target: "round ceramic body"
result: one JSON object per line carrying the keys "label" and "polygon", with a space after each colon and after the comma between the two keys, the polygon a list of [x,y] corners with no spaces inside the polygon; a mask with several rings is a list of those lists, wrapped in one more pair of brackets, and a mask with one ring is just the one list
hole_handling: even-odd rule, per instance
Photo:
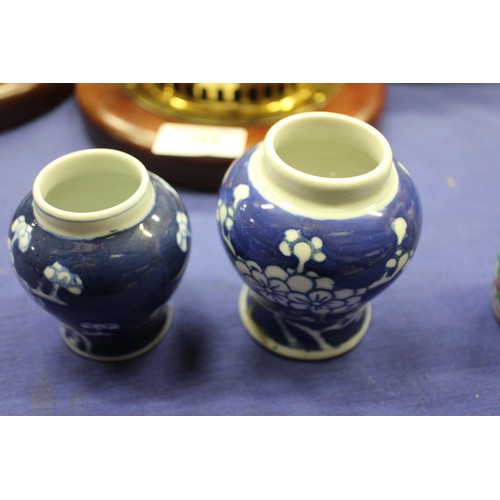
{"label": "round ceramic body", "polygon": [[399,275],[411,259],[419,239],[422,217],[418,194],[406,169],[393,159],[391,148],[380,132],[360,120],[333,113],[314,112],[293,115],[278,122],[270,129],[263,142],[255,146],[234,162],[226,174],[221,187],[217,215],[221,235],[229,256],[245,282],[239,301],[239,311],[243,324],[254,339],[269,350],[287,357],[306,360],[325,359],[343,354],[357,345],[367,330],[370,320],[370,301]]}
{"label": "round ceramic body", "polygon": [[127,154],[110,149],[89,149],[69,154],[57,159],[42,170],[36,178],[32,192],[22,201],[14,214],[8,237],[8,248],[13,269],[24,288],[46,310],[60,320],[62,337],[72,350],[86,357],[99,360],[125,360],[144,353],[159,343],[168,330],[172,317],[171,309],[167,302],[178,284],[186,265],[189,251],[190,233],[187,212],[177,193],[162,179],[148,172],[138,160]]}

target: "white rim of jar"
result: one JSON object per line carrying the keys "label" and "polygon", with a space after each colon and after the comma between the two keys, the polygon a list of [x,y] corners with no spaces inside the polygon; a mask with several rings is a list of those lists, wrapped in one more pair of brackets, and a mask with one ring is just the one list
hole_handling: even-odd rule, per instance
{"label": "white rim of jar", "polygon": [[[44,228],[53,233],[69,237],[86,238],[101,236],[120,230],[126,229],[136,224],[148,214],[154,203],[154,190],[151,185],[149,172],[139,160],[127,153],[113,149],[99,148],[94,148],[74,152],[61,156],[50,163],[41,170],[35,179],[32,190],[35,217]],[[69,178],[78,169],[81,174],[82,162],[86,160],[104,162],[108,159],[122,162],[124,171],[128,170],[132,177],[136,177],[138,186],[135,192],[122,202],[102,210],[85,212],[80,212],[65,210],[54,206],[46,201],[45,196],[58,184]]]}
{"label": "white rim of jar", "polygon": [[[363,121],[353,117],[337,113],[325,112],[306,112],[289,116],[275,123],[268,131],[263,142],[263,157],[264,167],[274,184],[281,185],[286,184],[287,188],[299,196],[322,201],[333,201],[337,195],[339,201],[343,202],[348,200],[353,201],[371,196],[382,189],[389,179],[393,165],[393,157],[392,150],[386,138],[374,127]],[[376,166],[365,173],[348,177],[325,177],[312,174],[296,169],[285,162],[276,151],[275,145],[278,137],[282,134],[299,127],[307,127],[311,121],[317,122],[322,121],[324,127],[348,127],[358,135],[360,143],[364,141],[379,149]]]}

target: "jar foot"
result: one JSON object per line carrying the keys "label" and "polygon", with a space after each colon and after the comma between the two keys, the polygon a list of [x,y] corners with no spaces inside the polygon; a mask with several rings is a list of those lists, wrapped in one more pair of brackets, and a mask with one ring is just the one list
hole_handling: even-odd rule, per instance
{"label": "jar foot", "polygon": [[239,314],[244,326],[252,338],[262,346],[272,352],[288,358],[311,361],[331,358],[339,356],[351,350],[361,341],[367,330],[371,319],[371,306],[368,304],[352,312],[330,316],[326,319],[312,318],[302,314],[292,316],[284,313],[278,309],[273,309],[267,306],[245,285],[240,293],[239,306]]}
{"label": "jar foot", "polygon": [[166,335],[171,325],[173,313],[170,304],[166,304],[158,309],[146,323],[127,328],[123,328],[114,324],[102,324],[84,323],[77,328],[61,323],[60,332],[65,343],[74,353],[91,360],[107,362],[127,361],[140,356],[146,353],[158,345]]}

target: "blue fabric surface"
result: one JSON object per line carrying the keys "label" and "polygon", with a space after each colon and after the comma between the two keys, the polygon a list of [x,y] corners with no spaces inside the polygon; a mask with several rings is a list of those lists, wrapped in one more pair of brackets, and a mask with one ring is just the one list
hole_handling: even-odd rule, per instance
{"label": "blue fabric surface", "polygon": [[174,311],[173,326],[164,341],[150,353],[129,363],[105,364],[84,360],[71,352],[60,339],[57,322],[29,298],[12,273],[5,244],[8,224],[19,202],[29,192],[37,172],[58,155],[93,146],[84,129],[80,112],[72,97],[42,117],[0,135],[0,165],[2,169],[0,231],[4,236],[4,247],[0,252],[0,414],[5,415],[494,415],[500,414],[500,328],[491,311],[493,271],[500,242],[500,194],[500,85],[403,85],[389,85],[387,106],[377,126],[391,143],[396,158],[409,169],[422,198],[424,222],[421,240],[412,262],[400,279],[373,301],[373,321],[362,343],[347,355],[323,362],[307,363],[280,358],[262,349],[244,332],[236,308],[241,283],[222,248],[215,219],[217,195],[179,190],[190,214],[193,235],[192,250],[186,273],[171,301]]}

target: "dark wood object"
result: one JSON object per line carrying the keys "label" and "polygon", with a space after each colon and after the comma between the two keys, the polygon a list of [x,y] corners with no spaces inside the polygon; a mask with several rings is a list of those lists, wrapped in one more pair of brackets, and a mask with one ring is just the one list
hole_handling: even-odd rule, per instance
{"label": "dark wood object", "polygon": [[[96,146],[118,149],[129,153],[141,160],[149,170],[158,174],[174,186],[185,187],[197,190],[214,191],[218,189],[223,176],[232,161],[231,159],[207,157],[178,157],[152,154],[151,149],[159,127],[164,123],[181,121],[156,114],[138,105],[121,84],[94,84],[82,83],[75,86],[75,94],[83,115],[88,132]],[[384,84],[342,84],[338,91],[327,105],[322,110],[347,114],[371,123],[375,121],[381,112],[385,103],[386,88]],[[248,134],[247,149],[263,139],[270,125],[240,125],[246,127]]]}
{"label": "dark wood object", "polygon": [[61,83],[0,83],[0,131],[14,127],[41,115],[55,106],[64,99],[70,95],[73,90],[73,84]]}

